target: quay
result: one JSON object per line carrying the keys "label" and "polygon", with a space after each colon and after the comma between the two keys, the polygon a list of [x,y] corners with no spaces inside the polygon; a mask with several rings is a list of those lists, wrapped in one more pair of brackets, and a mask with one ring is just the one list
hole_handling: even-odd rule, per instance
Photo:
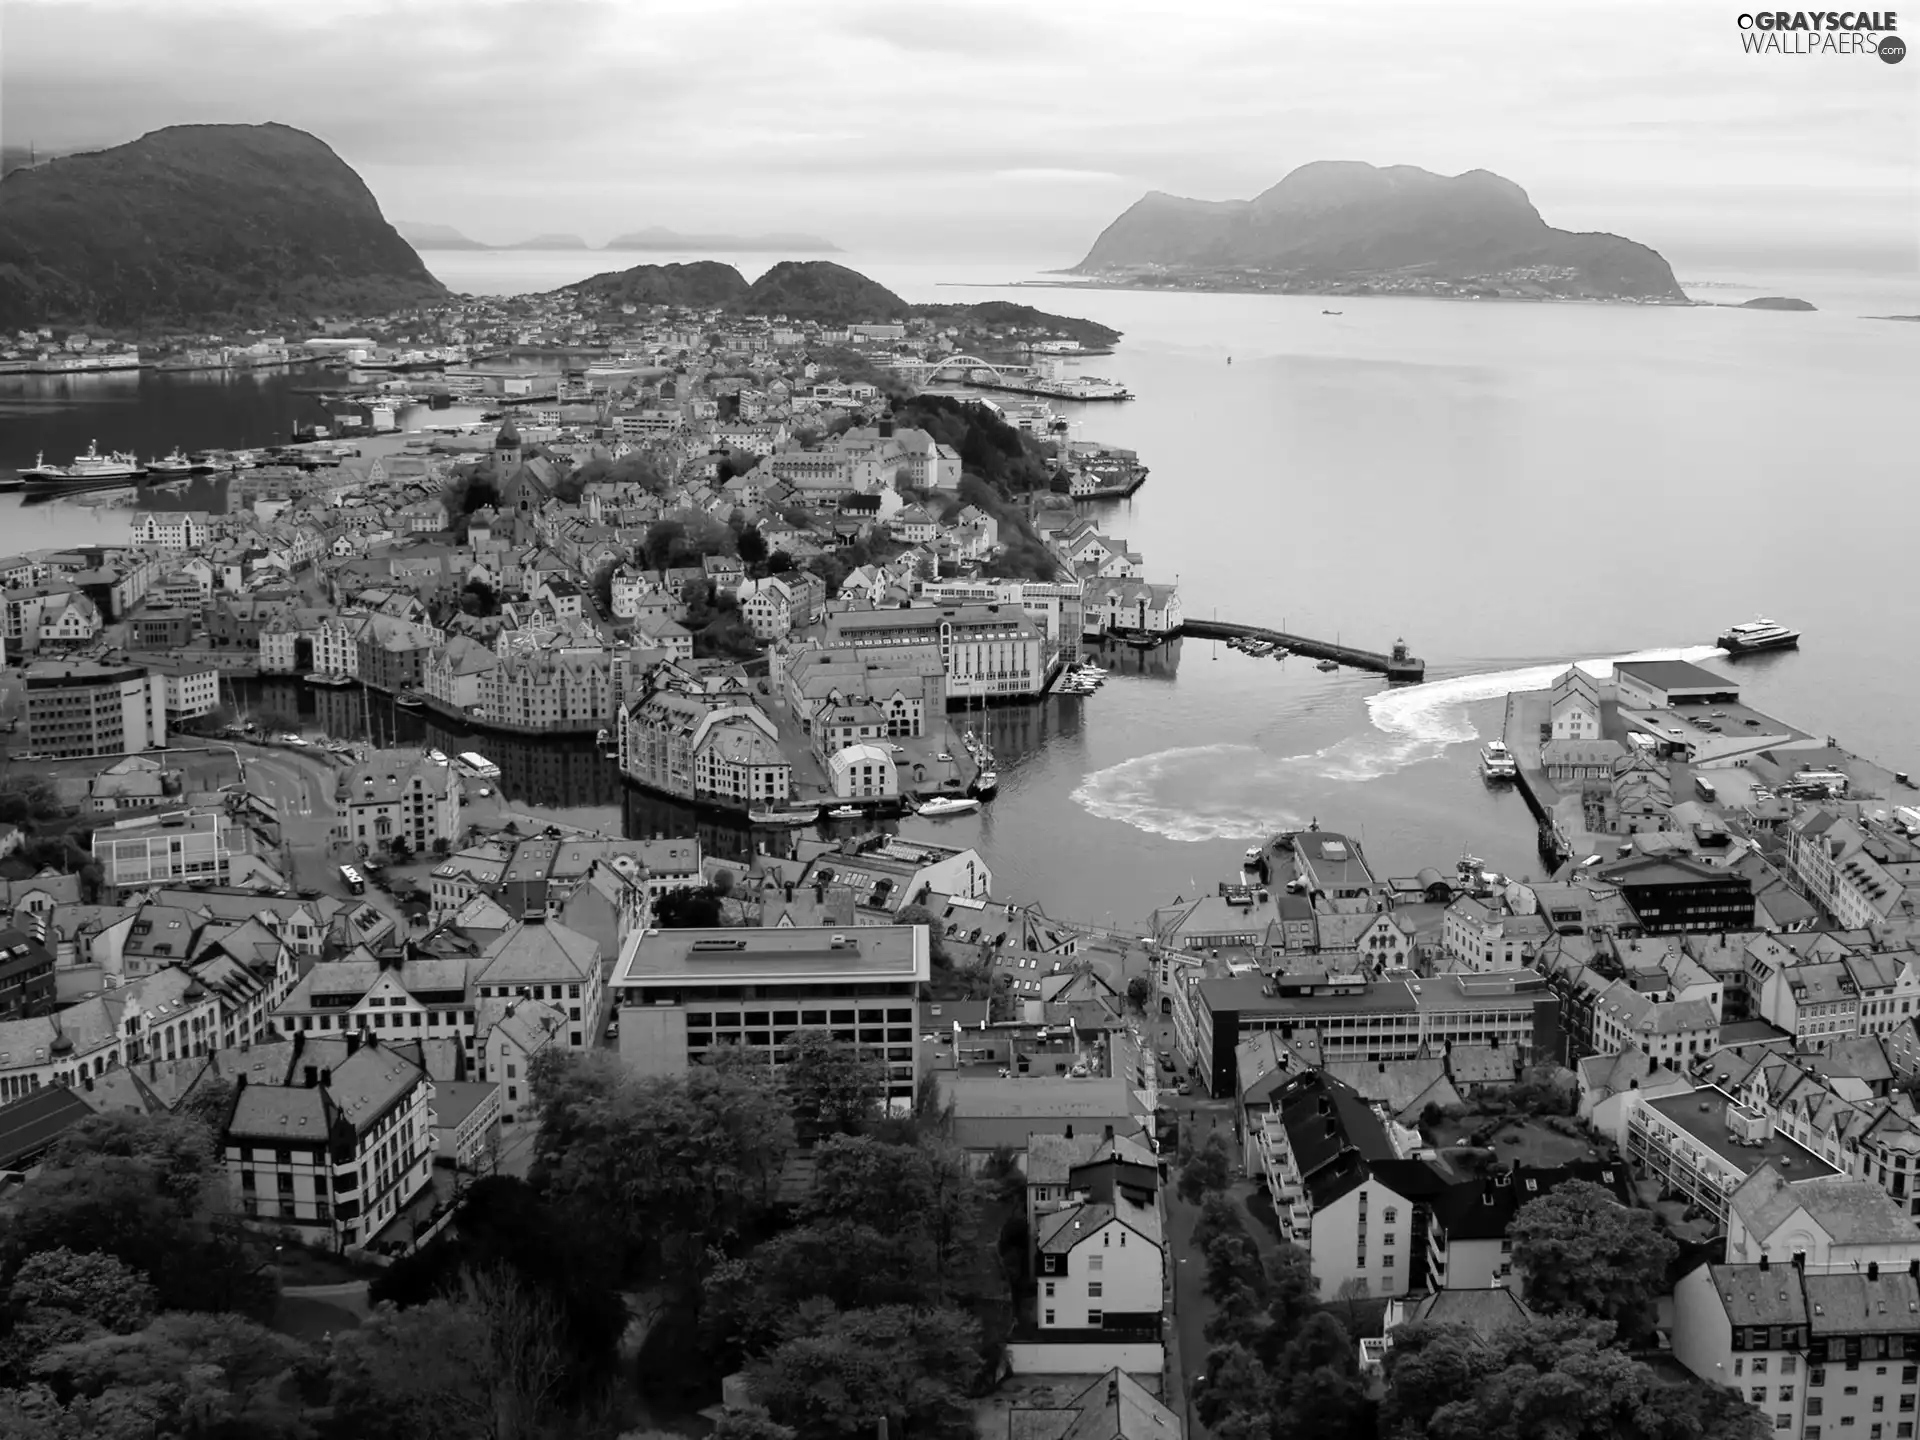
{"label": "quay", "polygon": [[1226,639],[1259,639],[1313,659],[1329,659],[1346,666],[1383,674],[1393,683],[1415,684],[1424,681],[1424,660],[1411,655],[1404,641],[1396,641],[1390,653],[1376,652],[1310,638],[1268,628],[1223,621],[1188,619],[1180,627],[1179,634],[1201,638]]}

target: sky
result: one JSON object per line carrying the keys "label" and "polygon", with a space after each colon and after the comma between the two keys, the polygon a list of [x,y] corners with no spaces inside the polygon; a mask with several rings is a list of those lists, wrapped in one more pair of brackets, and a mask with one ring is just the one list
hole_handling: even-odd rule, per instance
{"label": "sky", "polygon": [[545,232],[577,233],[593,244],[646,224],[701,231],[809,230],[857,253],[1078,260],[1104,225],[1149,189],[1213,199],[1252,197],[1301,163],[1326,158],[1497,172],[1523,186],[1550,225],[1621,233],[1659,248],[1679,268],[1756,262],[1911,273],[1920,262],[1920,54],[1894,66],[1868,55],[1747,55],[1739,42],[1739,0],[1508,0],[1481,4],[1436,0],[1023,0],[133,0],[6,0],[0,40],[0,141],[49,149],[99,148],[172,123],[279,121],[316,133],[363,176],[389,218],[445,223],[494,244]]}

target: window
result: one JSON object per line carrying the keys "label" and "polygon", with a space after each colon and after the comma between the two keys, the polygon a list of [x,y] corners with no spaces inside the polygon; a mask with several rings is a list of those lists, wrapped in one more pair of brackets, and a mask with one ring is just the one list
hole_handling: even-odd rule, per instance
{"label": "window", "polygon": [[1397,1223],[1397,1207],[1388,1206],[1384,1211],[1382,1216],[1383,1222],[1389,1225]]}
{"label": "window", "polygon": [[1809,1369],[1809,1386],[1816,1387],[1824,1385],[1826,1376],[1825,1368],[1817,1366]]}
{"label": "window", "polygon": [[1763,1403],[1766,1396],[1766,1390],[1764,1386],[1750,1387],[1749,1396],[1750,1401],[1756,1404]]}
{"label": "window", "polygon": [[1096,1273],[1103,1271],[1104,1260],[1104,1256],[1094,1255],[1089,1258],[1089,1270]]}
{"label": "window", "polygon": [[1884,1395],[1875,1395],[1872,1399],[1871,1410],[1875,1413],[1882,1413],[1884,1410]]}
{"label": "window", "polygon": [[1820,1416],[1823,1412],[1823,1401],[1821,1397],[1810,1396],[1806,1403],[1806,1411],[1809,1416]]}
{"label": "window", "polygon": [[1764,1357],[1757,1357],[1752,1360],[1751,1369],[1753,1374],[1765,1373],[1768,1369],[1768,1359]]}
{"label": "window", "polygon": [[1804,1427],[1803,1432],[1802,1440],[1820,1440],[1821,1431],[1821,1427],[1817,1425]]}
{"label": "window", "polygon": [[1055,1311],[1049,1307],[1044,1313],[1044,1323],[1050,1326],[1055,1324]]}
{"label": "window", "polygon": [[1902,1373],[1902,1384],[1911,1385],[1920,1382],[1920,1366],[1909,1365],[1904,1367]]}
{"label": "window", "polygon": [[1397,1237],[1392,1233],[1388,1233],[1383,1236],[1382,1241],[1383,1246],[1390,1248],[1395,1246]]}
{"label": "window", "polygon": [[1796,1373],[1797,1359],[1792,1355],[1786,1355],[1781,1358],[1779,1373],[1783,1375],[1790,1375]]}
{"label": "window", "polygon": [[1101,1298],[1103,1295],[1103,1282],[1094,1281],[1088,1284],[1087,1291],[1089,1298]]}
{"label": "window", "polygon": [[1087,1312],[1087,1327],[1092,1328],[1102,1327],[1103,1322],[1103,1310],[1090,1308]]}
{"label": "window", "polygon": [[1045,1298],[1052,1299],[1055,1295],[1055,1282],[1049,1281],[1044,1283],[1044,1294]]}
{"label": "window", "polygon": [[1899,1410],[1903,1413],[1912,1413],[1915,1409],[1915,1395],[1910,1394],[1903,1394],[1900,1398]]}
{"label": "window", "polygon": [[1778,1394],[1778,1399],[1783,1402],[1787,1402],[1792,1400],[1794,1396],[1794,1388],[1789,1385],[1779,1387]]}

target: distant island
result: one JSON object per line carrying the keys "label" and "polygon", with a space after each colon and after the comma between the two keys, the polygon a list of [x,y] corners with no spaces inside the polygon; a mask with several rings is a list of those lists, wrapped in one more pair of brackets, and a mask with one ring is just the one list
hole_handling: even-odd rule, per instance
{"label": "distant island", "polygon": [[1666,260],[1646,245],[1606,233],[1560,231],[1547,225],[1520,186],[1482,169],[1448,177],[1414,167],[1324,161],[1303,165],[1253,200],[1207,201],[1151,192],[1108,225],[1073,272],[1108,283],[1185,288],[1246,289],[1325,294],[1411,293],[1524,298],[1598,298],[1687,303]]}
{"label": "distant island", "polygon": [[[614,237],[601,248],[607,251],[641,251],[674,252],[713,251],[741,253],[823,254],[840,252],[839,247],[815,235],[778,232],[747,236],[720,234],[683,233],[656,226]],[[395,221],[395,228],[411,245],[424,250],[582,250],[595,249],[576,234],[543,234],[521,241],[496,244],[474,240],[451,226],[435,222]]]}
{"label": "distant island", "polygon": [[448,294],[385,217],[361,178],[318,138],[283,124],[167,126],[127,144],[13,170],[0,183],[0,326],[58,323],[133,327],[201,323],[274,322],[328,312],[381,313],[443,299]]}
{"label": "distant island", "polygon": [[535,236],[529,239],[492,248],[508,250],[585,250],[590,248],[584,239],[576,235],[547,233]]}
{"label": "distant island", "polygon": [[1047,328],[1078,342],[1084,350],[1103,350],[1121,339],[1121,332],[1088,320],[1051,314],[1025,305],[996,301],[973,304],[912,304],[859,272],[829,261],[782,261],[750,284],[736,268],[713,260],[681,264],[643,265],[593,276],[553,291],[610,304],[716,307],[737,314],[780,315],[791,321],[835,325],[920,318],[957,325],[1014,329]]}
{"label": "distant island", "polygon": [[659,226],[651,226],[641,230],[617,236],[606,243],[604,250],[663,251],[719,251],[741,253],[841,253],[839,247],[822,238],[808,234],[779,232],[745,236],[715,233],[683,233]]}
{"label": "distant island", "polygon": [[398,234],[416,249],[451,250],[487,250],[495,247],[468,237],[453,227],[439,223],[395,220],[393,224]]}
{"label": "distant island", "polygon": [[1741,303],[1737,308],[1745,308],[1787,311],[1814,311],[1817,307],[1803,299],[1775,296],[1753,298]]}

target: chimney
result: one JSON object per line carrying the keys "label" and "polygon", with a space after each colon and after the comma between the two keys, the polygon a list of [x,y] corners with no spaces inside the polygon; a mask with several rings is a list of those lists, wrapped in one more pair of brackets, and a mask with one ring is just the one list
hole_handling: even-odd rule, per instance
{"label": "chimney", "polygon": [[1867,1268],[1867,1277],[1869,1281],[1876,1281],[1879,1277],[1879,1266],[1877,1261],[1869,1261]]}
{"label": "chimney", "polygon": [[1108,1405],[1117,1405],[1119,1401],[1118,1370],[1109,1375],[1107,1390]]}
{"label": "chimney", "polygon": [[1770,1265],[1769,1256],[1763,1251],[1759,1261],[1759,1269],[1764,1273],[1770,1269]]}
{"label": "chimney", "polygon": [[319,1067],[312,1065],[306,1065],[303,1072],[305,1088],[315,1088],[318,1082],[319,1072]]}
{"label": "chimney", "polygon": [[330,1086],[331,1076],[331,1067],[322,1067],[319,1072],[320,1086],[325,1087]]}
{"label": "chimney", "polygon": [[1075,1137],[1073,1127],[1070,1123],[1065,1126],[1064,1138],[1071,1140]]}
{"label": "chimney", "polygon": [[357,1052],[361,1039],[359,1032],[355,1031],[347,1033],[346,1040],[347,1054],[351,1056]]}

